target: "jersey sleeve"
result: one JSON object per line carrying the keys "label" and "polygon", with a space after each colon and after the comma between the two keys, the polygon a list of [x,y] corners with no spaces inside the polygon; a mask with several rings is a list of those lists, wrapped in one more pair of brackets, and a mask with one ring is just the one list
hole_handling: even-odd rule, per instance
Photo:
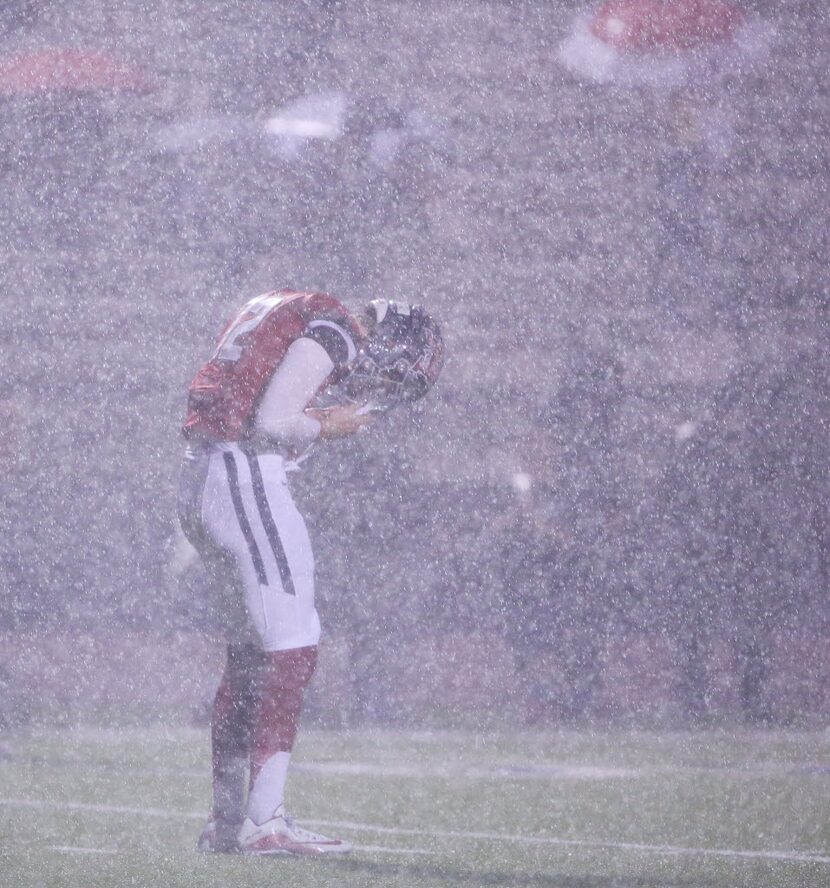
{"label": "jersey sleeve", "polygon": [[254,424],[256,432],[277,443],[293,449],[304,449],[315,441],[320,431],[320,423],[303,412],[336,365],[325,346],[311,336],[304,336],[293,342],[269,381],[258,406]]}
{"label": "jersey sleeve", "polygon": [[310,322],[303,336],[312,340],[320,345],[327,353],[334,367],[339,369],[352,361],[356,354],[356,347],[350,331],[339,321],[322,318],[318,318]]}

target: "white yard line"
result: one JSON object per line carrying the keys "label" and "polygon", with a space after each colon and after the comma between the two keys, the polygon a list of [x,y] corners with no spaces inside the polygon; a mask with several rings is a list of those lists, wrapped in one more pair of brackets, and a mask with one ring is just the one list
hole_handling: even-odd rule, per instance
{"label": "white yard line", "polygon": [[184,812],[153,808],[142,808],[126,806],[92,804],[72,802],[55,802],[47,800],[0,798],[0,805],[15,807],[27,807],[41,809],[56,809],[86,811],[98,813],[112,813],[172,819],[206,819],[206,813]]}
{"label": "white yard line", "polygon": [[[830,856],[815,852],[804,852],[780,850],[749,850],[689,847],[657,844],[571,839],[547,836],[529,836],[482,831],[428,830],[384,826],[358,822],[302,819],[302,823],[318,827],[330,827],[388,835],[478,840],[558,847],[578,847],[594,849],[632,851],[646,853],[748,859],[775,860],[830,865]],[[205,812],[187,812],[162,809],[26,799],[0,798],[0,805],[15,807],[45,808],[87,811],[99,813],[117,813],[148,817],[201,820],[205,818]]]}
{"label": "white yard line", "polygon": [[[476,780],[505,781],[595,781],[651,779],[667,775],[712,776],[727,776],[745,779],[766,779],[783,774],[812,778],[826,778],[830,776],[830,762],[749,762],[723,766],[657,765],[641,767],[542,761],[521,761],[484,764],[459,768],[431,764],[413,765],[396,762],[332,761],[300,761],[291,763],[291,770],[315,775],[360,776],[381,779],[413,779],[436,778],[451,781]],[[142,773],[183,778],[203,778],[210,773],[207,768],[134,766],[131,770]],[[100,770],[113,770],[119,766],[84,763],[84,767]],[[71,765],[77,763],[70,759],[51,759],[52,765]],[[32,758],[11,756],[9,760],[36,761]]]}
{"label": "white yard line", "polygon": [[623,842],[570,839],[542,836],[528,836],[490,832],[423,830],[383,827],[369,824],[344,821],[303,820],[311,826],[360,830],[393,835],[405,835],[438,838],[452,838],[496,841],[536,845],[579,847],[599,849],[628,850],[650,853],[756,859],[769,859],[830,864],[830,856],[825,856],[817,852],[811,852],[719,849]]}
{"label": "white yard line", "polygon": [[396,848],[373,845],[360,845],[353,845],[354,850],[373,853],[373,852],[382,853],[422,855],[430,855],[435,853],[426,849],[418,849]]}
{"label": "white yard line", "polygon": [[814,762],[747,762],[742,764],[721,766],[661,765],[632,767],[600,764],[596,765],[562,762],[528,761],[502,762],[498,764],[458,767],[428,765],[416,766],[399,763],[381,763],[350,761],[301,761],[291,763],[292,770],[313,774],[403,778],[437,777],[449,780],[499,780],[522,781],[623,780],[651,778],[667,775],[706,775],[764,779],[783,774],[801,775],[808,777],[825,777],[830,775],[830,763]]}
{"label": "white yard line", "polygon": [[638,778],[643,775],[640,769],[567,764],[568,763],[500,765],[457,768],[453,767],[415,766],[400,764],[381,764],[365,762],[331,762],[299,762],[290,764],[293,770],[314,774],[404,778],[438,777],[449,780],[504,780],[598,780]]}
{"label": "white yard line", "polygon": [[68,853],[91,854],[116,854],[117,851],[109,849],[103,849],[74,846],[46,846],[46,849],[54,851]]}

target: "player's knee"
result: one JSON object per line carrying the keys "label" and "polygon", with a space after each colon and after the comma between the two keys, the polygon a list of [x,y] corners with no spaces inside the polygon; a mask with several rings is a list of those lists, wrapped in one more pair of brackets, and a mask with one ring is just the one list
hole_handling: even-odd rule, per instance
{"label": "player's knee", "polygon": [[302,693],[308,685],[315,671],[317,660],[317,646],[308,646],[307,647],[283,651],[268,652],[262,653],[263,661],[262,665],[264,684],[269,691],[298,692]]}

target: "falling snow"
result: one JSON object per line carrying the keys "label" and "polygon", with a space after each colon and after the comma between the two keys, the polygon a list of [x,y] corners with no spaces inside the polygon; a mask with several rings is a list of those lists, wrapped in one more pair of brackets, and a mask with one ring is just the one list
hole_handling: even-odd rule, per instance
{"label": "falling snow", "polygon": [[622,19],[591,28],[595,10],[572,2],[292,3],[134,0],[64,3],[17,2],[0,7],[0,101],[3,187],[0,196],[5,388],[0,396],[2,487],[0,716],[6,723],[170,716],[203,721],[217,673],[215,627],[203,604],[204,574],[176,524],[175,497],[186,387],[221,326],[245,298],[282,286],[331,292],[354,307],[376,296],[424,303],[441,321],[448,352],[444,373],[429,397],[351,440],[321,448],[290,482],[312,529],[326,645],[306,717],[323,725],[641,725],[825,724],[830,715],[828,457],[830,379],[828,347],[828,19],[823,4],[747,2],[741,19],[660,45],[662,30],[626,47]]}

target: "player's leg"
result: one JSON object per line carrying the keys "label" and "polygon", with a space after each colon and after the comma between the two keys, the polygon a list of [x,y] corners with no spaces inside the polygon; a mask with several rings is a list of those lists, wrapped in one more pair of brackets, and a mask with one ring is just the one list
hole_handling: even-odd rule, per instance
{"label": "player's leg", "polygon": [[248,613],[258,632],[262,648],[257,711],[252,730],[251,749],[251,781],[246,818],[239,836],[243,851],[258,854],[289,853],[300,854],[345,853],[352,848],[348,843],[311,833],[297,826],[285,812],[284,793],[290,759],[299,722],[305,690],[315,669],[320,626],[314,603],[314,559],[306,526],[290,495],[280,457],[246,454],[241,478],[250,477],[253,500],[251,523],[253,537],[262,542],[262,562],[270,581],[248,596]]}
{"label": "player's leg", "polygon": [[257,712],[253,728],[250,765],[251,779],[247,815],[255,825],[260,825],[272,819],[283,804],[285,784],[290,757],[298,727],[304,692],[314,672],[320,628],[314,604],[314,560],[306,526],[290,495],[281,459],[247,453],[245,457],[256,508],[252,526],[261,526],[268,541],[264,556],[266,568],[274,575],[274,581],[249,600],[251,620],[259,631],[262,648]]}
{"label": "player's leg", "polygon": [[[236,580],[216,583],[228,595],[226,624],[230,638],[245,639],[246,632],[255,637],[259,653],[256,712],[253,723],[253,778],[249,802],[254,818],[246,816],[238,841],[248,853],[287,853],[316,854],[351,850],[348,844],[299,829],[280,807],[304,690],[311,676],[321,627],[314,604],[314,562],[307,530],[286,486],[282,459],[275,455],[259,457],[234,445],[220,445],[211,459],[202,505],[202,524],[214,546],[231,564]],[[300,655],[290,652],[308,648]]]}
{"label": "player's leg", "polygon": [[304,692],[313,674],[317,656],[316,645],[296,649],[261,653],[261,666],[258,686],[259,700],[251,737],[251,783],[246,816],[238,837],[240,849],[246,854],[265,855],[280,854],[317,855],[351,852],[351,845],[341,840],[314,833],[297,825],[285,810],[284,793],[288,769],[299,722]]}
{"label": "player's leg", "polygon": [[225,669],[214,699],[211,723],[213,794],[212,814],[197,845],[201,851],[236,851],[236,835],[243,819],[247,783],[250,734],[256,708],[260,645],[249,619],[245,605],[246,589],[257,584],[257,577],[231,495],[223,451],[205,448],[185,464],[180,485],[179,507],[183,527],[201,555],[208,581],[205,603],[228,643]]}
{"label": "player's leg", "polygon": [[210,823],[200,843],[200,849],[224,852],[237,850],[236,837],[244,817],[246,785],[252,724],[256,709],[256,687],[261,653],[252,645],[229,644],[227,648],[226,666],[214,700],[211,723],[212,776],[213,802]]}
{"label": "player's leg", "polygon": [[290,758],[297,732],[305,690],[313,674],[317,658],[316,645],[292,650],[259,653],[260,665],[257,687],[258,701],[252,731],[250,749],[250,790],[246,815],[258,826],[275,817],[284,803],[284,791]]}
{"label": "player's leg", "polygon": [[240,496],[250,526],[250,536],[259,554],[260,570],[266,581],[246,585],[246,606],[249,619],[258,636],[262,649],[266,651],[287,650],[316,645],[320,636],[320,624],[315,605],[314,559],[311,542],[304,519],[295,505],[288,486],[282,460],[278,455],[256,455],[248,451],[238,457]]}

